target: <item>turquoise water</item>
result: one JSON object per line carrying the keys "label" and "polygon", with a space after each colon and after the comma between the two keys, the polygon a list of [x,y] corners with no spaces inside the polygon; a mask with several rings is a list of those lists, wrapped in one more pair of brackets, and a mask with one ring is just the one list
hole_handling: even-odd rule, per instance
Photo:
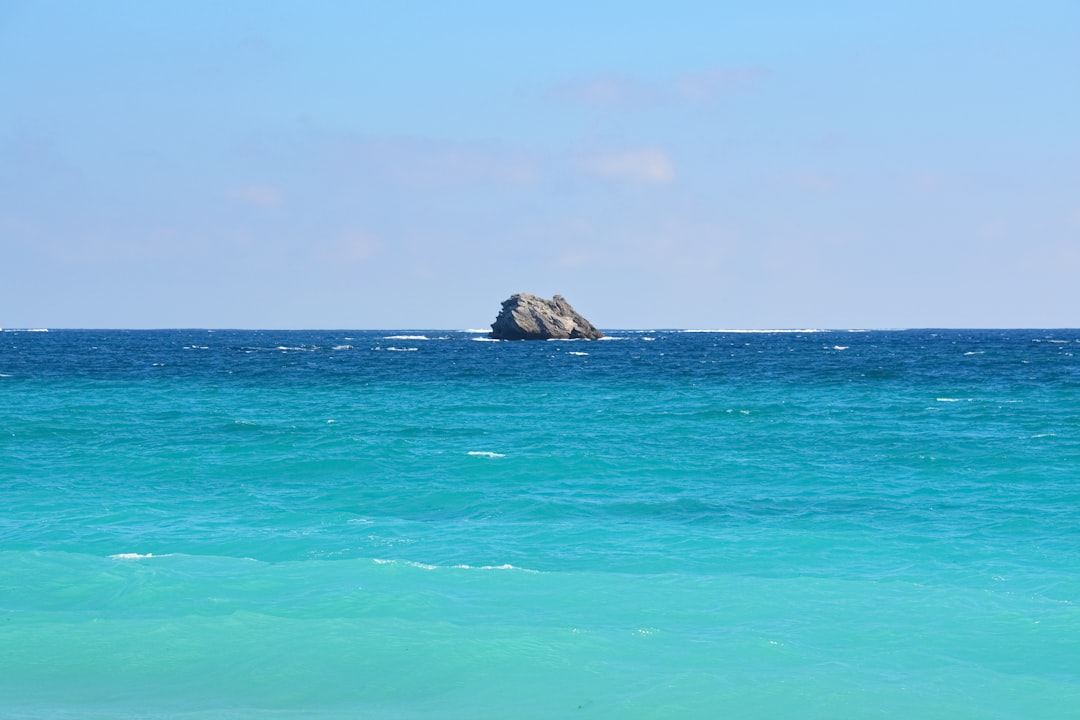
{"label": "turquoise water", "polygon": [[505,343],[467,332],[65,331],[0,333],[0,718],[1080,718],[1080,331],[916,331],[887,332],[618,332],[600,342]]}

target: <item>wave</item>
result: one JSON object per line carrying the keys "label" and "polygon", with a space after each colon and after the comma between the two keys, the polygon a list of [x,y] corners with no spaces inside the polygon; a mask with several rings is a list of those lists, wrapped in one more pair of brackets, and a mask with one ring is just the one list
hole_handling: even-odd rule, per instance
{"label": "wave", "polygon": [[470,570],[493,571],[517,571],[537,574],[541,571],[524,568],[507,563],[499,565],[491,565],[475,566],[467,564],[458,564],[450,566],[443,566],[407,560],[387,559],[377,558],[372,561],[378,565],[398,565],[430,571],[443,570]]}
{"label": "wave", "polygon": [[587,356],[590,354],[586,352],[571,351],[567,353],[568,355],[581,356]]}
{"label": "wave", "polygon": [[468,451],[467,455],[476,457],[499,458],[506,457],[505,454],[498,453],[489,451]]}
{"label": "wave", "polygon": [[690,333],[722,333],[745,334],[779,334],[802,333],[815,333],[828,332],[828,330],[812,328],[806,329],[687,329],[675,332]]}
{"label": "wave", "polygon": [[384,339],[403,340],[430,340],[430,338],[424,335],[392,335],[390,336],[385,336]]}
{"label": "wave", "polygon": [[540,571],[520,567],[507,563],[495,566],[491,565],[479,566],[473,566],[466,564],[461,564],[452,566],[453,569],[480,570],[504,570],[515,570],[523,572],[539,574]]}
{"label": "wave", "polygon": [[155,556],[151,553],[142,554],[138,553],[119,553],[108,556],[110,559],[119,560],[137,560],[154,558]]}

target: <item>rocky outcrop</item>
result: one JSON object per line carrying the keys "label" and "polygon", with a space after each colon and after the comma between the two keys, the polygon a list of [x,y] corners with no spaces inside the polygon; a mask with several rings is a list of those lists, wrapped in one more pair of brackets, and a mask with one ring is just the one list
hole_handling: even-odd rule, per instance
{"label": "rocky outcrop", "polygon": [[510,340],[585,339],[598,339],[605,335],[583,317],[560,295],[555,295],[551,301],[526,293],[518,293],[503,302],[501,311],[493,324],[490,336],[497,339]]}

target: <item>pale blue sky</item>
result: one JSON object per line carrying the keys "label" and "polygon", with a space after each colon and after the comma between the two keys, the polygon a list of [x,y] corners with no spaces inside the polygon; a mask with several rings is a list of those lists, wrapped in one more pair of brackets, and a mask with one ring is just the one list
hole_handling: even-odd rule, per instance
{"label": "pale blue sky", "polygon": [[511,292],[561,293],[600,327],[1077,327],[1080,293],[1080,3],[1060,2],[542,2],[63,2],[0,0],[0,327],[466,328],[486,326]]}

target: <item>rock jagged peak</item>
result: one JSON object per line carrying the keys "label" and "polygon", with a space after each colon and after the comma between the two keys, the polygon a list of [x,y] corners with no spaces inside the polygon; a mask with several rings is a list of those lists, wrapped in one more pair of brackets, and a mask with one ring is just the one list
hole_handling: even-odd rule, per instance
{"label": "rock jagged peak", "polygon": [[502,303],[502,308],[491,328],[490,336],[497,339],[510,340],[587,339],[598,339],[604,337],[603,333],[582,316],[560,295],[555,295],[550,301],[527,293],[516,293]]}

